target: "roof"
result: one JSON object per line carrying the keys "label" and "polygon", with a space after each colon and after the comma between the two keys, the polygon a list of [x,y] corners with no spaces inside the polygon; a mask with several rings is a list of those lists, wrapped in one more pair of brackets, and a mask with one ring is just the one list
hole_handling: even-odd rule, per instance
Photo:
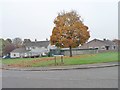
{"label": "roof", "polygon": [[90,41],[86,43],[86,44],[90,43],[94,41],[98,41],[102,43],[105,43],[101,40],[97,39],[94,39]]}
{"label": "roof", "polygon": [[12,53],[22,53],[27,52],[29,51],[24,48],[17,48],[13,50]]}
{"label": "roof", "polygon": [[108,45],[115,45],[115,43],[113,41],[107,40],[102,41]]}
{"label": "roof", "polygon": [[109,40],[104,40],[94,39],[88,42],[89,43],[93,41],[98,41],[106,45],[115,45],[115,43],[114,42]]}
{"label": "roof", "polygon": [[116,39],[112,41],[117,45],[120,45],[120,40],[118,39]]}
{"label": "roof", "polygon": [[34,46],[39,47],[47,47],[50,43],[50,41],[36,41],[32,42],[28,42],[23,44],[28,47]]}

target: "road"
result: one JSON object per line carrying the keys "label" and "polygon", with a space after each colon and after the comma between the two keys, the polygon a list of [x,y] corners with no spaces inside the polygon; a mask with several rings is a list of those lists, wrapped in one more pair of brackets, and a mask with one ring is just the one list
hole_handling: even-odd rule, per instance
{"label": "road", "polygon": [[3,71],[2,82],[3,88],[118,88],[118,68],[117,66],[115,67],[98,68],[88,69],[71,70],[55,71]]}
{"label": "road", "polygon": [[2,90],[2,69],[0,69],[0,90]]}

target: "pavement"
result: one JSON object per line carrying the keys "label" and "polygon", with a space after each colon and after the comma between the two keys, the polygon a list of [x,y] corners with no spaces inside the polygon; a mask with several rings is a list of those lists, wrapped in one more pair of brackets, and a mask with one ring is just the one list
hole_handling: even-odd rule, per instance
{"label": "pavement", "polygon": [[101,63],[91,64],[77,65],[63,66],[57,66],[43,67],[10,67],[4,66],[3,65],[2,70],[10,70],[23,71],[47,71],[60,70],[68,70],[81,69],[86,69],[97,68],[101,68],[110,67],[119,66],[118,62],[109,62],[107,63]]}

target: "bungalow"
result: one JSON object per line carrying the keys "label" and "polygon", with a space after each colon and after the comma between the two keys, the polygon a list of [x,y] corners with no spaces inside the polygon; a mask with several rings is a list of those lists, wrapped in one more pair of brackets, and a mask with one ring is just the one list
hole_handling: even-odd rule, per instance
{"label": "bungalow", "polygon": [[23,46],[22,48],[18,48],[14,50],[11,52],[10,53],[10,57],[13,58],[25,57],[28,56],[29,52],[30,51],[26,50]]}
{"label": "bungalow", "polygon": [[117,49],[117,44],[112,41],[104,39],[102,40],[96,39],[94,39],[92,40],[87,43],[86,43],[81,46],[79,46],[79,48],[84,49],[93,48],[97,48],[99,50],[117,50],[118,48]]}
{"label": "bungalow", "polygon": [[116,45],[116,49],[117,47],[120,52],[120,40],[116,39],[113,40],[113,41]]}
{"label": "bungalow", "polygon": [[45,55],[45,53],[48,53],[49,49],[48,51],[49,41],[35,41],[33,42],[29,41],[31,42],[26,42],[24,43],[24,47],[20,48],[18,48],[14,50],[10,53],[11,58],[15,58],[24,57],[35,57],[38,56],[36,57],[43,55]]}
{"label": "bungalow", "polygon": [[[89,54],[95,53],[107,51],[112,50],[118,50],[118,44],[116,42],[118,41],[114,41],[114,42],[109,40],[103,39],[104,40],[94,39],[76,48],[72,48],[72,54],[74,55],[87,54],[91,53]],[[50,53],[51,57],[53,55],[59,54],[67,56],[69,56],[70,52],[69,53],[69,48],[62,48],[60,49],[50,49]]]}
{"label": "bungalow", "polygon": [[39,53],[37,54],[41,55],[45,53],[48,53],[48,49],[49,41],[37,41],[33,42],[30,42],[24,43],[24,45],[26,49],[26,50],[30,50],[32,54],[33,53]]}

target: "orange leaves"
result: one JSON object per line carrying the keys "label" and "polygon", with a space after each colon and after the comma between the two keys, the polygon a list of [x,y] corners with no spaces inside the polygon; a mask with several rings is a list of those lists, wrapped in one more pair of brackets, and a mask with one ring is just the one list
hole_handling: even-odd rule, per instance
{"label": "orange leaves", "polygon": [[58,45],[60,47],[66,47],[64,48],[71,47],[76,47],[80,45],[81,44],[85,43],[90,37],[89,30],[88,32],[88,27],[84,25],[80,18],[80,16],[74,11],[70,11],[72,12],[63,12],[59,13],[55,20],[54,21],[55,27],[53,29],[52,34],[50,38],[51,44]]}

